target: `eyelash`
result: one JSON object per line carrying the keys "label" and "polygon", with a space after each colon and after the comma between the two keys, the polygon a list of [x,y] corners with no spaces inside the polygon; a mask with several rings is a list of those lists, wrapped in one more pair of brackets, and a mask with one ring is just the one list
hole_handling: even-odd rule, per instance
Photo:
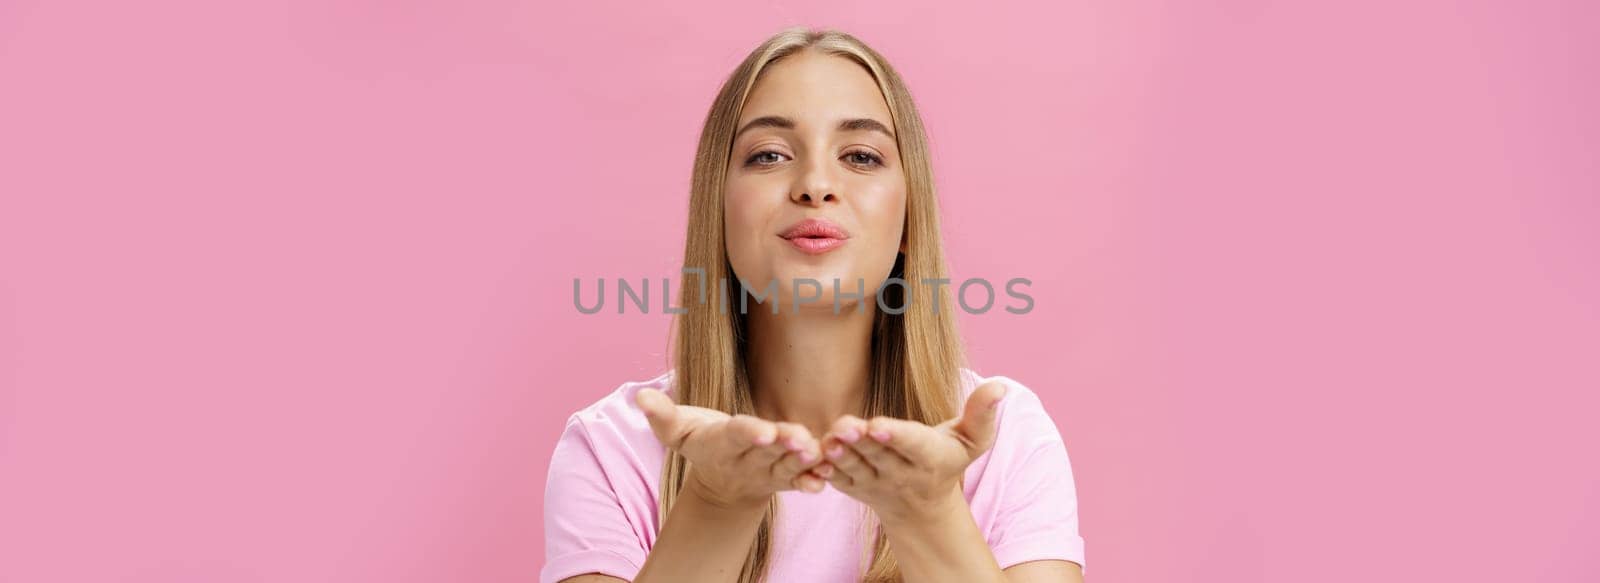
{"label": "eyelash", "polygon": [[[872,152],[864,150],[853,150],[845,154],[845,156],[854,156],[861,155],[867,157],[869,161],[863,164],[870,166],[882,166],[883,162],[882,158]],[[746,161],[746,166],[757,165],[768,165],[755,162],[760,157],[767,154],[773,154],[781,156],[783,155],[773,150],[761,150],[751,155]]]}

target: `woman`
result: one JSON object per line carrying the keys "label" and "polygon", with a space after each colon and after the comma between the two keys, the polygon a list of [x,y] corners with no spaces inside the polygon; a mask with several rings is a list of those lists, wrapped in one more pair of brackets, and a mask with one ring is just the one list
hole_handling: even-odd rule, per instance
{"label": "woman", "polygon": [[948,294],[923,281],[946,277],[925,132],[906,87],[882,56],[847,34],[790,29],[773,36],[745,59],[724,84],[706,119],[694,166],[685,261],[686,276],[674,346],[676,368],[652,380],[628,383],[570,418],[552,458],[545,505],[547,558],[540,580],[582,582],[1080,581],[1083,556],[1072,474],[1061,436],[1032,391],[1005,377],[984,378],[965,367]]}

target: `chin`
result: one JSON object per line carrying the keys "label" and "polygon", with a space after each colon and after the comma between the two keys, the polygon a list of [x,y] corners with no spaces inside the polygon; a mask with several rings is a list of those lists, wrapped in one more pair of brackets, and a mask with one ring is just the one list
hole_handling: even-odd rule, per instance
{"label": "chin", "polygon": [[[831,297],[833,288],[833,282],[838,280],[841,291],[851,292],[857,289],[857,278],[864,279],[864,277],[850,274],[842,270],[822,268],[818,266],[796,266],[789,269],[780,269],[776,278],[781,286],[787,291],[792,292],[797,280],[814,280],[822,286],[825,296]],[[810,283],[802,283],[802,290],[810,289]]]}

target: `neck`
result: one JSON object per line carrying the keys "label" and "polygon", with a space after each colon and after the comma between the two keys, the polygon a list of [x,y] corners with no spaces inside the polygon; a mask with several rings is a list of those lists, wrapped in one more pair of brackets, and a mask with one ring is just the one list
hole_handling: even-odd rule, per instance
{"label": "neck", "polygon": [[787,309],[776,315],[764,306],[751,310],[747,317],[748,341],[747,364],[757,416],[767,419],[802,424],[819,439],[842,414],[861,415],[870,379],[872,329],[875,313],[870,309],[857,313],[854,306],[842,306],[841,313],[834,315],[830,305],[824,309],[804,310],[797,314]]}

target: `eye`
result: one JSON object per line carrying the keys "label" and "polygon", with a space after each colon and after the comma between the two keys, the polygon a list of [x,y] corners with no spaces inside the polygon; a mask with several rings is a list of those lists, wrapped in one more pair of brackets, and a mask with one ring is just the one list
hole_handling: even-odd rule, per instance
{"label": "eye", "polygon": [[863,150],[855,150],[845,154],[844,158],[850,163],[855,165],[873,167],[883,165],[883,160],[877,155],[869,151]]}
{"label": "eye", "polygon": [[784,155],[772,150],[762,150],[749,157],[746,161],[746,165],[767,166],[780,162]]}

